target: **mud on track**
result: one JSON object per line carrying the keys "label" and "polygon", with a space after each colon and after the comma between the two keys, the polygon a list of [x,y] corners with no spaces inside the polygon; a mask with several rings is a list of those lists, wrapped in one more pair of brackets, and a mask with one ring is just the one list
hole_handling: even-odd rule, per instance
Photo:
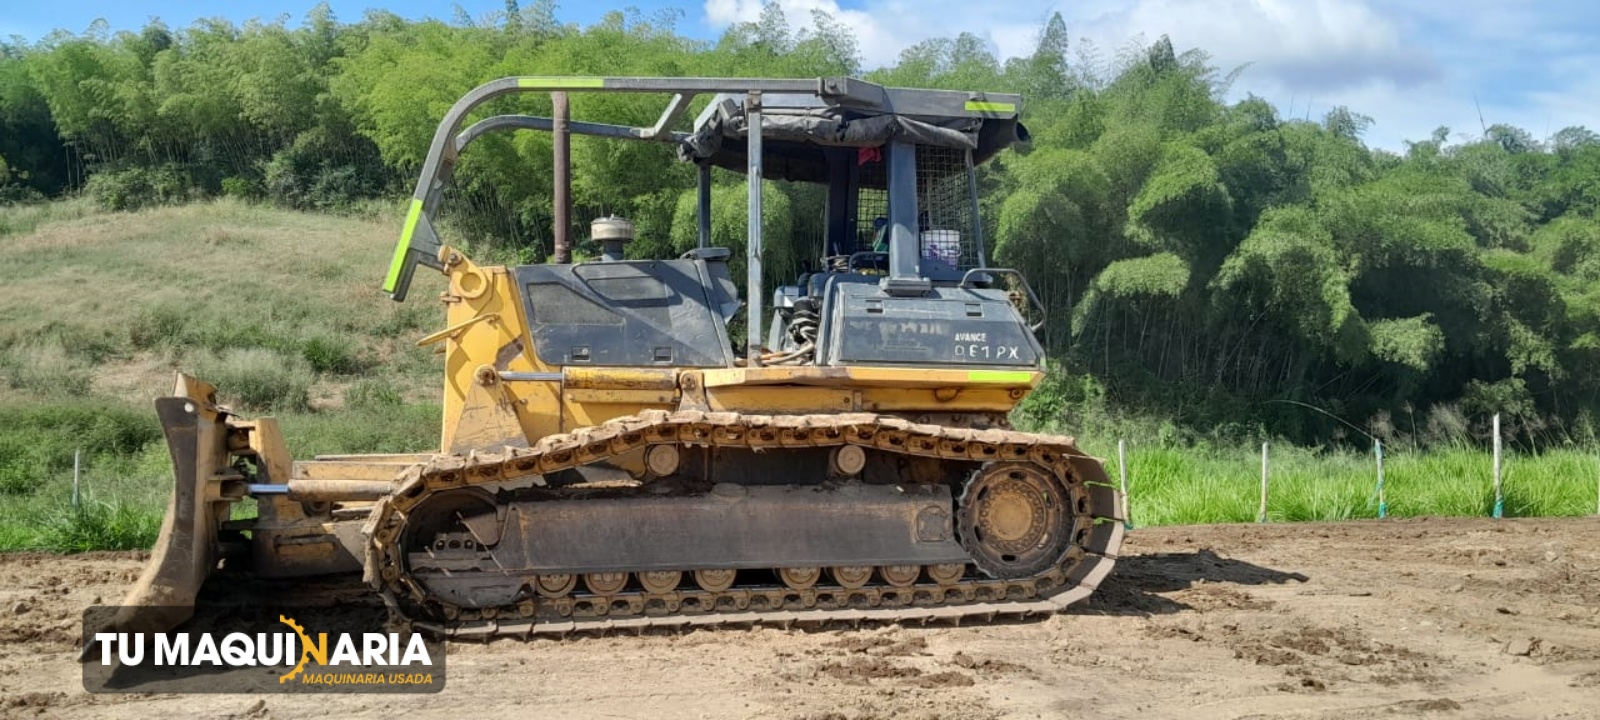
{"label": "mud on track", "polygon": [[98,602],[114,603],[141,567],[137,554],[0,555],[0,717],[390,717],[409,712],[419,717],[750,718],[853,720],[868,718],[1413,718],[1600,718],[1600,520],[1425,520],[1139,529],[1129,535],[1124,560],[1094,599],[1048,621],[976,626],[831,628],[818,631],[743,629],[452,645],[447,691],[433,696],[108,696],[83,693],[74,656],[82,607]]}

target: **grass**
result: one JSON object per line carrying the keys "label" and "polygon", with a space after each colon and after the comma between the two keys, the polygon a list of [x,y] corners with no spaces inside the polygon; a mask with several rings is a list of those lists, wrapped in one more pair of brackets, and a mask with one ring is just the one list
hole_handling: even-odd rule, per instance
{"label": "grass", "polygon": [[300,357],[318,371],[338,375],[380,367],[402,344],[437,323],[439,307],[425,300],[443,280],[419,273],[421,302],[390,303],[377,289],[392,250],[400,218],[367,219],[289,212],[227,200],[129,213],[65,212],[50,205],[0,209],[0,281],[8,301],[0,305],[0,347],[9,348],[53,339],[71,354],[99,361],[151,352],[179,362],[192,352],[260,348]]}
{"label": "grass", "polygon": [[[1260,503],[1260,449],[1130,447],[1128,458],[1130,513],[1136,526],[1241,522],[1255,522]],[[1302,448],[1271,446],[1269,453],[1269,522],[1332,521],[1378,517],[1375,461],[1371,455],[1348,452],[1315,452]],[[1493,512],[1492,457],[1485,451],[1464,446],[1388,455],[1384,460],[1388,517],[1442,516],[1485,517]],[[1503,457],[1502,488],[1505,517],[1579,516],[1596,514],[1597,486],[1600,482],[1600,450],[1559,449],[1537,454],[1509,454]],[[1106,468],[1115,480],[1117,470],[1114,452]]]}
{"label": "grass", "polygon": [[135,504],[118,501],[96,501],[82,504],[78,507],[58,510],[47,516],[39,532],[36,544],[56,551],[77,552],[96,550],[124,550],[150,548],[156,539],[161,523],[161,516]]}
{"label": "grass", "polygon": [[[28,549],[65,551],[146,547],[154,540],[171,488],[171,468],[150,399],[169,392],[174,370],[194,373],[217,384],[222,401],[249,415],[278,416],[292,454],[417,451],[438,447],[438,359],[412,342],[437,326],[442,311],[426,299],[442,288],[442,280],[420,273],[413,302],[393,304],[377,290],[402,218],[399,210],[376,208],[359,216],[314,215],[222,201],[128,213],[104,213],[82,200],[0,208],[0,457],[0,551]],[[83,450],[83,503],[72,507],[73,452]]]}
{"label": "grass", "polygon": [[[1269,434],[1264,427],[1232,423],[1203,430],[1176,425],[1171,419],[1118,413],[1106,400],[1107,392],[1095,379],[1058,370],[1013,413],[1019,428],[1081,436],[1080,449],[1104,460],[1109,477],[1117,481],[1117,438],[1127,440],[1130,511],[1135,526],[1255,522],[1259,511],[1261,467],[1260,442]],[[1453,408],[1437,408],[1440,421],[1418,438],[1384,445],[1387,517],[1441,516],[1489,517],[1494,509],[1492,459],[1487,440],[1471,436],[1466,418]],[[1334,521],[1379,517],[1374,455],[1342,446],[1311,448],[1273,441],[1269,450],[1269,522]],[[1535,452],[1505,452],[1502,477],[1503,514],[1508,517],[1600,515],[1600,446],[1568,440]]]}
{"label": "grass", "polygon": [[[149,547],[155,538],[171,492],[172,474],[164,440],[154,439],[133,446],[110,443],[111,433],[102,429],[102,437],[53,435],[40,423],[52,423],[58,417],[42,412],[23,416],[24,422],[0,422],[0,447],[20,445],[34,449],[26,464],[0,456],[0,470],[14,467],[27,483],[15,492],[0,491],[0,552],[22,550],[74,551]],[[436,404],[420,403],[393,406],[292,413],[277,416],[292,455],[300,459],[323,453],[369,453],[414,451],[437,448],[440,410]],[[84,447],[85,464],[81,477],[82,502],[75,510],[72,504],[72,451]],[[142,415],[117,407],[112,414],[143,427],[145,420],[156,433],[153,410]]]}
{"label": "grass", "polygon": [[310,409],[310,392],[316,376],[310,365],[299,356],[262,348],[228,349],[219,354],[196,358],[192,366],[192,374],[207,380],[232,397],[234,408],[244,411],[280,412],[298,412]]}
{"label": "grass", "polygon": [[[160,442],[152,442],[131,452],[91,455],[82,478],[82,501],[76,510],[72,503],[72,451],[56,452],[56,457],[64,456],[66,469],[46,471],[36,475],[30,492],[5,496],[0,506],[0,551],[25,550],[77,551],[95,549],[122,549],[148,547],[154,540],[171,490],[170,467]],[[0,438],[11,434],[11,426],[0,430]]]}
{"label": "grass", "polygon": [[80,218],[98,212],[97,206],[88,198],[76,198],[61,201],[9,206],[0,206],[0,238],[10,235],[18,235],[32,232],[42,225]]}

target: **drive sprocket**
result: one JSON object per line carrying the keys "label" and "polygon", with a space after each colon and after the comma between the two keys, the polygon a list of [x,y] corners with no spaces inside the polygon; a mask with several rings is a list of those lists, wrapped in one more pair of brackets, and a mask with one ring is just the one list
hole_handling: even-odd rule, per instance
{"label": "drive sprocket", "polygon": [[1036,575],[1060,563],[1072,546],[1075,522],[1068,492],[1047,470],[1031,462],[996,462],[977,470],[966,486],[958,503],[957,516],[958,537],[979,570],[989,577],[1008,579]]}

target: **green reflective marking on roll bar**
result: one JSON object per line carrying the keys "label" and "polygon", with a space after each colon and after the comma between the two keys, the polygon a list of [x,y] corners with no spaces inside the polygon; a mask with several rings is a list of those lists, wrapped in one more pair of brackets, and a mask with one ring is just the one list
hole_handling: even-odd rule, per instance
{"label": "green reflective marking on roll bar", "polygon": [[413,198],[406,218],[400,240],[397,244],[383,288],[385,292],[391,293],[395,292],[416,227],[421,217],[423,209],[423,201]]}
{"label": "green reflective marking on roll bar", "polygon": [[517,77],[517,87],[527,89],[558,88],[604,88],[604,78],[596,77],[529,76]]}
{"label": "green reflective marking on roll bar", "polygon": [[969,100],[965,104],[966,111],[981,112],[1011,113],[1016,111],[1016,105],[1012,103]]}

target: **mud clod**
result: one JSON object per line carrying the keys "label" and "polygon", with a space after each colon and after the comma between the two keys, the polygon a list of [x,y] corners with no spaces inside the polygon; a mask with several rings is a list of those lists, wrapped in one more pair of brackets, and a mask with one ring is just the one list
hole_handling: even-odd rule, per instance
{"label": "mud clod", "polygon": [[1518,638],[1507,642],[1504,648],[1504,652],[1509,655],[1521,657],[1525,657],[1533,655],[1538,650],[1539,640],[1532,638]]}

